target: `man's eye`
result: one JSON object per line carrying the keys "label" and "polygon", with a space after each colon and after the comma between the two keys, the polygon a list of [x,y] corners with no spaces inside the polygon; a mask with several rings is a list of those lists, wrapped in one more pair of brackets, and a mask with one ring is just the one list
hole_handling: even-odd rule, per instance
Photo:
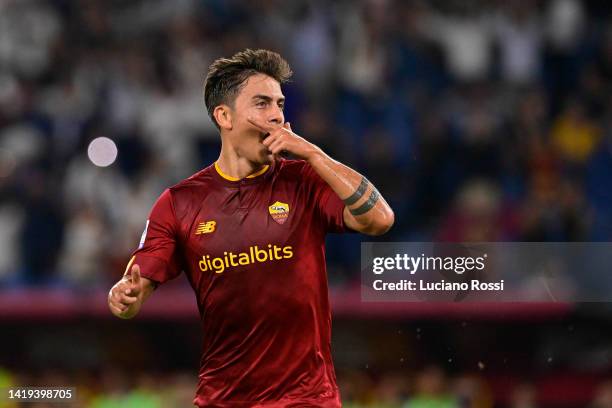
{"label": "man's eye", "polygon": [[266,106],[266,102],[262,101],[255,104],[257,105],[255,106],[260,107],[264,107]]}
{"label": "man's eye", "polygon": [[284,104],[280,104],[279,107],[281,110],[284,110],[285,107]]}

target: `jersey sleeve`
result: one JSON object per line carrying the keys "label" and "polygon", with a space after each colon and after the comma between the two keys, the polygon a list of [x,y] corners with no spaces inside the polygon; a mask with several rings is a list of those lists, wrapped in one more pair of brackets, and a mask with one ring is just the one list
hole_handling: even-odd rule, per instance
{"label": "jersey sleeve", "polygon": [[139,265],[142,276],[161,284],[176,277],[180,274],[181,270],[179,259],[176,250],[176,239],[177,235],[176,220],[170,190],[166,189],[157,200],[151,211],[141,238],[138,249],[134,252],[131,262]]}
{"label": "jersey sleeve", "polygon": [[343,215],[345,206],[343,202],[333,190],[316,172],[310,165],[306,163],[303,170],[303,180],[308,182],[311,188],[312,195],[314,198],[315,214],[318,216],[327,232],[339,233],[349,231],[345,225]]}

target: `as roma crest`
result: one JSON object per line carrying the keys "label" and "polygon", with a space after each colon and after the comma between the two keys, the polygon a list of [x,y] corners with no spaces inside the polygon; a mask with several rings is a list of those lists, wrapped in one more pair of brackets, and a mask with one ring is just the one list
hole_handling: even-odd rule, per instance
{"label": "as roma crest", "polygon": [[285,203],[279,202],[281,201],[277,201],[269,206],[269,212],[274,221],[275,221],[279,224],[283,224],[287,220],[289,213],[289,205]]}

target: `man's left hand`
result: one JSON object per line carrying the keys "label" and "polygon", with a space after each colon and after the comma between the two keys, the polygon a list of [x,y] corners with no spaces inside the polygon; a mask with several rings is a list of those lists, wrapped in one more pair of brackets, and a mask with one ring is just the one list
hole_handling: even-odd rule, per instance
{"label": "man's left hand", "polygon": [[292,131],[291,126],[289,122],[285,122],[282,127],[264,128],[253,121],[249,119],[249,122],[254,126],[270,134],[261,142],[263,143],[273,155],[278,155],[282,152],[287,152],[306,160],[310,160],[321,151],[318,147],[311,143]]}

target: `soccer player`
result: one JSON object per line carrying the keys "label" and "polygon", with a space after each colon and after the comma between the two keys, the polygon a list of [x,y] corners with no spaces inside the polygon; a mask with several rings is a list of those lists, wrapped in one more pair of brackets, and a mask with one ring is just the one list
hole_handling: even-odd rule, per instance
{"label": "soccer player", "polygon": [[[204,86],[205,101],[208,113],[220,132],[222,147],[216,162],[163,192],[152,208],[138,248],[134,253],[123,277],[109,292],[108,303],[113,315],[127,319],[134,317],[156,287],[184,272],[195,292],[203,329],[203,349],[194,404],[199,407],[341,407],[330,350],[331,319],[326,272],[324,244],[326,233],[351,230],[373,235],[384,234],[394,223],[394,213],[374,186],[362,175],[329,157],[319,148],[295,133],[283,115],[284,97],[280,86],[292,76],[289,65],[279,54],[266,50],[247,50],[228,58],[217,59],[210,67]],[[286,160],[279,155],[286,151],[302,160]]]}

